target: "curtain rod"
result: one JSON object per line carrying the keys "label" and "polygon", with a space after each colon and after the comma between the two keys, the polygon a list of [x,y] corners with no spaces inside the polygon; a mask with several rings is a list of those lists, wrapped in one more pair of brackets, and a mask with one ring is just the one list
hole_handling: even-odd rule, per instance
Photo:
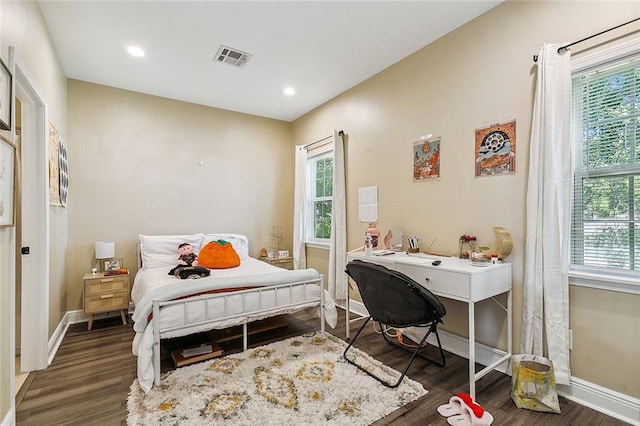
{"label": "curtain rod", "polygon": [[[616,26],[600,32],[581,39],[560,47],[557,49],[557,53],[562,53],[566,51],[570,47],[580,43],[591,39],[611,31],[627,25],[640,20],[640,18],[635,18],[635,19]],[[533,55],[533,61],[537,63],[538,55]]]}
{"label": "curtain rod", "polygon": [[[307,144],[302,146],[303,149],[307,149],[308,151],[309,147],[310,147],[317,144],[321,144],[321,143],[333,138],[333,135],[330,135],[314,142]],[[343,131],[341,129],[338,134],[343,135]],[[324,145],[330,142],[326,142]]]}
{"label": "curtain rod", "polygon": [[590,39],[606,33],[621,27],[632,23],[640,20],[640,18],[636,18],[632,20],[614,27],[608,29],[592,35],[558,48],[557,53],[561,53],[570,47],[576,44],[586,41]]}

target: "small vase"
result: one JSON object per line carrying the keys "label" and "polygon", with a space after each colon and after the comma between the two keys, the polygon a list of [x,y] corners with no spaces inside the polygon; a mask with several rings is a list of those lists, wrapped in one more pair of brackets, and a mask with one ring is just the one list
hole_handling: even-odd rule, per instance
{"label": "small vase", "polygon": [[460,241],[459,244],[459,258],[464,259],[469,259],[472,252],[477,251],[476,245],[475,241]]}

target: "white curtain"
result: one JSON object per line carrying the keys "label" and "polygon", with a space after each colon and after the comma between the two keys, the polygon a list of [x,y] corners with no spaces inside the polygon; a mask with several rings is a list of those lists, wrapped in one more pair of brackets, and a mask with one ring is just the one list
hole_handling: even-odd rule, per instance
{"label": "white curtain", "polygon": [[[346,205],[344,143],[342,131],[334,130],[333,137],[333,197],[331,235],[329,257],[328,275],[326,279],[329,293],[336,299],[343,300],[347,298],[347,278],[344,272],[346,265]],[[306,268],[305,236],[307,213],[307,150],[305,146],[296,146],[295,173],[294,208],[293,250],[294,264],[297,269]]]}
{"label": "white curtain", "polygon": [[306,213],[307,171],[307,152],[305,146],[296,146],[295,151],[295,173],[294,204],[293,237],[293,251],[292,255],[295,269],[306,269],[306,264],[305,235],[307,212]]}
{"label": "white curtain", "polygon": [[331,238],[329,258],[328,279],[328,290],[332,297],[338,300],[344,300],[347,296],[347,280],[345,272],[346,262],[346,212],[345,179],[344,144],[342,131],[334,130],[334,155],[333,178],[333,192],[332,215]]}
{"label": "white curtain", "polygon": [[560,384],[569,384],[570,376],[568,337],[569,324],[568,285],[572,175],[572,164],[570,130],[571,87],[570,52],[558,53],[559,44],[545,44],[538,55],[537,79],[530,144],[530,158],[527,197],[527,217],[522,340],[522,352],[543,355],[545,337],[549,359],[554,363],[556,381]]}

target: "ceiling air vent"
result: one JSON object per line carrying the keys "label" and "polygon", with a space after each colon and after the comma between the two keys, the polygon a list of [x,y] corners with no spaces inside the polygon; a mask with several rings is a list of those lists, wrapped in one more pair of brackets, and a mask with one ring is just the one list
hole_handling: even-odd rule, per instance
{"label": "ceiling air vent", "polygon": [[218,51],[215,58],[216,61],[225,63],[230,64],[242,68],[248,61],[253,55],[239,50],[222,45]]}

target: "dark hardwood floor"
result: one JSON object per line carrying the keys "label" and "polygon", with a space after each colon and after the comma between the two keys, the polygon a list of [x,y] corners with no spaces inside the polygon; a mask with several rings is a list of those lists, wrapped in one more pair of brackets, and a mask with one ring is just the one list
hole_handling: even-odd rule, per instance
{"label": "dark hardwood floor", "polygon": [[[70,327],[53,362],[46,370],[30,374],[16,398],[17,414],[17,425],[126,425],[126,402],[130,387],[136,375],[136,359],[130,351],[134,333],[131,324],[122,326],[119,316],[94,322],[93,330],[87,331],[86,324],[77,324]],[[408,376],[424,385],[429,392],[421,398],[377,421],[374,425],[447,425],[446,419],[437,413],[437,407],[447,402],[451,396],[459,392],[468,392],[468,360],[446,352],[446,367],[440,368],[417,358],[409,371]],[[477,401],[496,418],[493,425],[624,425],[625,423],[560,397],[562,414],[541,413],[516,408],[510,397],[511,377],[493,371],[477,383]],[[393,368],[400,369],[406,365],[409,354],[399,349],[391,347],[368,326],[356,343],[358,347]],[[251,336],[249,346],[256,346],[318,329],[319,322],[303,313],[283,317],[288,326]],[[175,339],[163,343],[162,371],[174,368],[169,352],[175,348],[195,343],[202,335],[190,338]],[[327,329],[331,334],[344,339],[344,311],[339,310],[339,322],[336,329]],[[240,342],[236,340],[222,345],[226,354],[240,350]],[[360,325],[352,324],[352,336]]]}

